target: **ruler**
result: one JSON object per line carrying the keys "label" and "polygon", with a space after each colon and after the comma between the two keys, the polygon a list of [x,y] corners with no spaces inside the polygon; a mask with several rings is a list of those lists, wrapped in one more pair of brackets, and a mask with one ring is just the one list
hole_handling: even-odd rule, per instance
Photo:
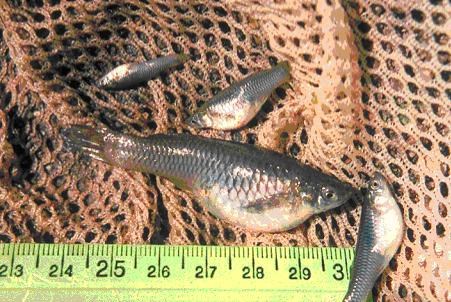
{"label": "ruler", "polygon": [[73,244],[0,244],[0,301],[73,301],[203,301],[341,301],[347,289],[355,251],[350,248],[276,247],[199,246],[135,245]]}

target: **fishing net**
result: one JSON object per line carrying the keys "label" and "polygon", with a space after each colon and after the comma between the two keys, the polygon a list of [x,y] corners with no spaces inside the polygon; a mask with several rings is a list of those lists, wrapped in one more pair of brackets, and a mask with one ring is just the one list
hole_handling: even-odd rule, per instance
{"label": "fishing net", "polygon": [[[450,4],[446,1],[343,1],[232,1],[228,2],[114,1],[15,1],[0,1],[0,242],[73,242],[253,245],[353,246],[356,240],[361,200],[354,200],[339,208],[314,217],[296,229],[278,234],[253,233],[217,220],[189,195],[179,190],[167,180],[119,169],[64,150],[59,132],[61,127],[73,124],[104,125],[122,132],[142,136],[158,133],[187,132],[264,146],[280,151],[359,187],[375,170],[381,170],[393,186],[406,223],[404,242],[377,287],[377,300],[450,301],[448,210],[449,206],[450,88]],[[220,90],[251,73],[274,65],[281,60],[290,60],[293,70],[291,83],[277,89],[254,120],[244,130],[228,132],[189,129],[182,120]],[[110,93],[94,87],[95,80],[117,65],[174,53],[189,53],[190,61],[135,90]]]}

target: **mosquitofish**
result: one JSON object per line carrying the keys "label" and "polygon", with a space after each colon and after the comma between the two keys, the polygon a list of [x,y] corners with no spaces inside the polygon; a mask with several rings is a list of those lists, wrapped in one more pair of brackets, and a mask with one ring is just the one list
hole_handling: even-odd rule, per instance
{"label": "mosquitofish", "polygon": [[367,191],[364,195],[364,203],[362,209],[355,259],[348,291],[343,301],[348,302],[366,301],[367,297],[379,276],[387,266],[389,262],[396,252],[402,241],[404,225],[402,215],[399,207],[392,193],[389,185],[385,179],[380,173],[376,173],[369,181]]}
{"label": "mosquitofish", "polygon": [[97,86],[105,89],[114,90],[121,90],[134,88],[148,81],[163,71],[181,64],[188,60],[188,56],[184,54],[174,54],[172,55],[165,56],[139,63],[132,63],[120,65],[109,72],[100,79],[98,81]]}
{"label": "mosquitofish", "polygon": [[211,128],[221,130],[229,130],[241,128],[247,124],[258,112],[272,92],[276,88],[284,83],[288,82],[290,78],[290,67],[288,61],[284,61],[271,68],[255,73],[221,91],[208,102],[203,105],[192,115],[185,122],[195,128]]}
{"label": "mosquitofish", "polygon": [[145,138],[122,134],[105,128],[95,129],[84,126],[72,126],[61,130],[65,147],[71,151],[81,151],[90,157],[125,169],[149,173],[167,178],[181,189],[189,191],[208,210],[217,217],[250,230],[269,232],[277,232],[290,229],[300,224],[313,214],[337,207],[349,199],[354,190],[350,185],[310,167],[299,164],[296,160],[275,152],[251,145],[184,134],[158,134]]}

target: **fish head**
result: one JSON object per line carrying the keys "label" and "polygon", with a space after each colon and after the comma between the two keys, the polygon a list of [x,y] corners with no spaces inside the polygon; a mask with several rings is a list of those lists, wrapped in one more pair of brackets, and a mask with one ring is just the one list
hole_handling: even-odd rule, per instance
{"label": "fish head", "polygon": [[350,199],[352,195],[358,191],[350,185],[341,181],[334,177],[326,175],[322,175],[318,177],[315,177],[315,181],[310,183],[314,184],[306,190],[310,190],[309,195],[312,196],[312,205],[314,209],[315,213],[326,211],[340,206]]}
{"label": "fish head", "polygon": [[213,124],[212,120],[209,116],[206,111],[202,110],[196,112],[191,116],[185,120],[186,123],[192,127],[198,129],[211,127]]}
{"label": "fish head", "polygon": [[133,71],[135,64],[129,63],[131,64],[124,64],[117,67],[112,70],[97,80],[96,84],[99,88],[111,90],[119,90],[122,88],[117,87],[120,83],[122,81],[128,77]]}
{"label": "fish head", "polygon": [[363,190],[364,195],[367,202],[369,202],[371,206],[380,207],[385,207],[387,200],[393,196],[390,185],[382,174],[378,172],[376,172],[373,177],[371,177],[367,183],[365,188]]}
{"label": "fish head", "polygon": [[96,83],[97,87],[102,88],[109,88],[111,85],[111,79],[106,75],[98,79]]}

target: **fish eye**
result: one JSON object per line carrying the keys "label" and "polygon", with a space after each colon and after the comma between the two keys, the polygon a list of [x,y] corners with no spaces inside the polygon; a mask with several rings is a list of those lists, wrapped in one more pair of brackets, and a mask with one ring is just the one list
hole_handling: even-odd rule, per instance
{"label": "fish eye", "polygon": [[370,188],[373,190],[377,190],[380,186],[379,182],[375,180],[372,180],[370,183]]}
{"label": "fish eye", "polygon": [[328,200],[335,200],[337,197],[336,193],[331,189],[326,187],[323,187],[322,190],[322,194],[323,198],[324,198]]}

